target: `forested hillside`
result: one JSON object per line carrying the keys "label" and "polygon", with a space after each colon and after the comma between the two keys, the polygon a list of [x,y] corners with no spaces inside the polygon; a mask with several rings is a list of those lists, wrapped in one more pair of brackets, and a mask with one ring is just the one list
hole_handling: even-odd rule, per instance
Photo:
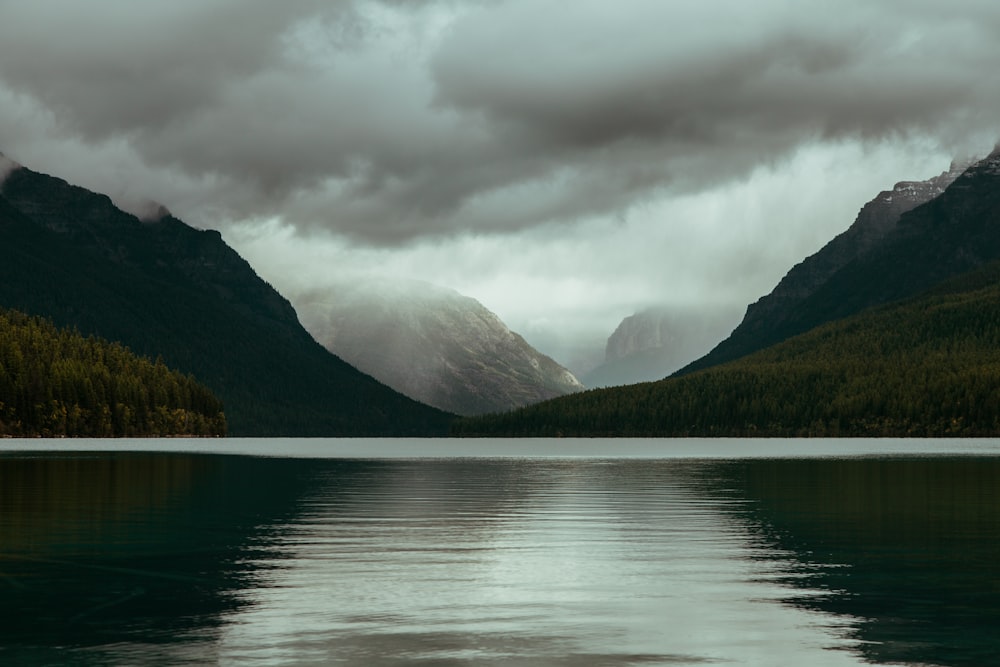
{"label": "forested hillside", "polygon": [[0,436],[77,436],[100,437],[192,435],[203,436],[223,436],[227,432],[222,403],[206,388],[198,384],[193,378],[168,369],[162,362],[138,357],[123,346],[55,327],[50,321],[13,311],[0,310]]}
{"label": "forested hillside", "polygon": [[736,361],[657,382],[588,392],[554,400],[514,412],[460,421],[455,428],[456,435],[533,436],[1000,436],[1000,270],[993,264],[987,269],[962,277],[922,297],[872,310],[822,327]]}

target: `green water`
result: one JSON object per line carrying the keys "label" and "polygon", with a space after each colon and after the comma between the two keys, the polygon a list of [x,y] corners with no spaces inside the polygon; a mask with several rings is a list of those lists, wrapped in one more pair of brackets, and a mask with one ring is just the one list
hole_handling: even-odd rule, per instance
{"label": "green water", "polygon": [[[455,457],[455,441],[286,441],[150,443],[119,441],[112,443],[0,443],[0,664],[451,665],[1000,665],[1000,448],[994,442],[819,441],[694,441],[478,442],[484,457]],[[176,451],[95,451],[112,446]],[[807,458],[788,455],[804,444],[812,448]],[[259,456],[278,448],[287,456]],[[228,453],[198,453],[216,447]]]}

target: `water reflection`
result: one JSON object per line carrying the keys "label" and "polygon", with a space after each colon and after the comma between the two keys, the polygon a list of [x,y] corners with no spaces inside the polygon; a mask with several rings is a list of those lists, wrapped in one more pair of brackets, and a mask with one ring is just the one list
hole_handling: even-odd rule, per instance
{"label": "water reflection", "polygon": [[934,663],[942,665],[991,664],[997,657],[991,634],[1000,619],[995,546],[1000,529],[996,459],[880,460],[422,460],[364,461],[119,453],[99,455],[0,456],[0,662],[7,664],[252,664],[617,665]]}
{"label": "water reflection", "polygon": [[919,458],[824,460],[781,460],[731,463],[713,471],[717,483],[736,489],[753,503],[749,518],[760,526],[762,535],[815,569],[807,585],[830,591],[831,595],[798,597],[795,603],[810,609],[862,619],[853,633],[865,658],[873,662],[899,664],[984,665],[1000,663],[1000,644],[996,637],[1000,613],[1000,458]]}
{"label": "water reflection", "polygon": [[275,545],[285,565],[268,571],[266,582],[248,594],[249,606],[231,616],[221,639],[227,656],[276,664],[305,657],[317,664],[336,659],[352,664],[454,664],[609,665],[726,663],[795,664],[808,654],[810,664],[856,664],[849,654],[824,652],[825,647],[855,645],[841,630],[841,619],[790,608],[778,602],[788,593],[784,585],[770,580],[782,566],[758,553],[764,546],[722,508],[739,511],[743,501],[731,493],[708,498],[692,485],[690,464],[635,462],[473,461],[416,461],[385,464],[364,483],[344,494],[333,472],[302,503],[303,513]]}
{"label": "water reflection", "polygon": [[168,657],[171,664],[210,662],[220,618],[240,608],[239,594],[260,575],[245,565],[246,558],[264,547],[275,524],[294,515],[301,490],[308,487],[308,476],[278,461],[253,466],[235,457],[117,454],[109,455],[50,455],[31,457],[0,456],[0,661],[4,664],[135,664],[155,656]]}

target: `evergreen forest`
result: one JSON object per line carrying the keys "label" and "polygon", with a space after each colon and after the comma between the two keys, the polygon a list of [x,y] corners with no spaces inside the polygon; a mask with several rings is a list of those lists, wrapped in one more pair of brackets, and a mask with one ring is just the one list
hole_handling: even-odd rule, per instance
{"label": "evergreen forest", "polygon": [[226,424],[222,403],[191,376],[170,370],[161,360],[154,361],[134,355],[128,348],[93,337],[85,337],[70,329],[59,329],[49,321],[10,310],[0,310],[0,437],[63,437],[225,436]]}

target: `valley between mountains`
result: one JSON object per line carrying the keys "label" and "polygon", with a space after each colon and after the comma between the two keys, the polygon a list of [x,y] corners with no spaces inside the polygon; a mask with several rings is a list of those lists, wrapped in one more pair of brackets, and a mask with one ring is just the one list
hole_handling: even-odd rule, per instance
{"label": "valley between mountains", "polygon": [[983,159],[957,165],[927,182],[901,182],[875,196],[839,236],[789,270],[774,290],[749,306],[741,322],[722,312],[654,308],[633,314],[610,333],[604,361],[576,374],[536,349],[477,300],[434,285],[393,280],[352,283],[297,295],[293,304],[270,285],[214,231],[194,228],[161,207],[142,219],[120,209],[108,198],[7,160],[0,194],[0,436],[140,436],[145,435],[346,436],[996,436],[1000,425],[1000,149]]}

